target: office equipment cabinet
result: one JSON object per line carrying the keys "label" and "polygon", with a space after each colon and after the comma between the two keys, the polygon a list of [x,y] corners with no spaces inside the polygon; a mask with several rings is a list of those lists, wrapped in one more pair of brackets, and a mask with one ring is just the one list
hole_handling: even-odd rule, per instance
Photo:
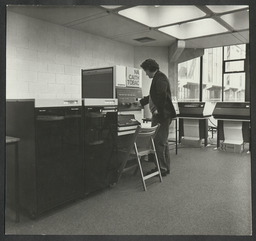
{"label": "office equipment cabinet", "polygon": [[204,139],[204,145],[207,146],[208,142],[208,117],[210,117],[212,113],[212,108],[208,108],[208,103],[204,102],[178,102],[179,110],[179,115],[177,115],[179,119],[179,141],[184,144],[192,144],[200,147],[202,139]]}
{"label": "office equipment cabinet", "polygon": [[84,169],[84,165],[82,147],[82,121],[81,106],[71,103],[71,105],[66,103],[61,106],[57,102],[56,106],[51,100],[50,105],[41,105],[33,100],[8,100],[6,106],[6,131],[7,135],[14,136],[21,138],[19,151],[20,155],[19,159],[20,188],[20,204],[22,209],[27,212],[30,216],[35,217],[44,212],[83,195],[84,191],[83,173]]}
{"label": "office equipment cabinet", "polygon": [[[83,107],[84,118],[83,120],[84,132],[83,130],[84,140],[84,150],[85,172],[84,180],[85,184],[85,192],[86,194],[100,190],[107,187],[112,184],[116,183],[118,178],[117,173],[118,166],[117,159],[117,105],[109,106],[105,106],[100,104],[97,106],[92,106],[88,105]],[[84,105],[88,104],[85,98]]]}
{"label": "office equipment cabinet", "polygon": [[218,130],[217,133],[217,146],[222,150],[235,152],[239,152],[239,153],[243,151],[243,145],[245,142],[250,143],[250,102],[217,102],[215,108],[213,112],[213,116],[217,121]]}

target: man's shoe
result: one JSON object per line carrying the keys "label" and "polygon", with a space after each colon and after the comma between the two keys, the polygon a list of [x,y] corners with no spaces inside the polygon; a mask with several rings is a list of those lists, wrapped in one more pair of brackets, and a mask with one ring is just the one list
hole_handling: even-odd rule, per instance
{"label": "man's shoe", "polygon": [[[161,174],[161,176],[164,177],[168,174],[170,174],[170,171],[169,170],[161,169],[160,168]],[[151,169],[148,173],[147,171],[146,175],[150,175],[150,174],[158,171],[158,169],[157,168],[153,168],[155,169]]]}
{"label": "man's shoe", "polygon": [[[153,173],[158,171],[157,167],[156,169],[155,167],[154,169],[151,169],[148,173],[147,171],[146,175],[149,175]],[[165,176],[169,173],[166,172],[168,171],[164,169],[160,169],[161,173],[161,176]]]}
{"label": "man's shoe", "polygon": [[168,172],[167,170],[163,170],[162,168],[161,172],[161,176],[165,176],[169,173]]}
{"label": "man's shoe", "polygon": [[153,168],[155,169],[152,169],[145,174],[148,175],[149,175],[159,170],[157,168]]}

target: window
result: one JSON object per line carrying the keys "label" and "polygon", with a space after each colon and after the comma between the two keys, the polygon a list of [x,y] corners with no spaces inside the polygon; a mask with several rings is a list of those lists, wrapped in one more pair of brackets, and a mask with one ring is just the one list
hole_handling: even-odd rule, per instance
{"label": "window", "polygon": [[203,83],[202,88],[203,86],[202,92],[203,90],[202,97],[202,101],[205,101],[215,103],[219,101],[221,101],[222,91],[222,76],[223,54],[222,47],[217,48],[205,49],[205,52],[203,58],[203,76],[202,81]]}
{"label": "window", "polygon": [[178,67],[178,101],[199,101],[199,95],[200,87],[199,89],[200,83],[200,58],[196,58],[179,64]]}
{"label": "window", "polygon": [[[197,58],[178,64],[178,101],[200,101],[209,102],[213,104],[220,101],[245,102],[245,87],[246,77],[245,73],[246,45],[242,44],[243,45],[238,45],[221,47],[206,49],[202,58],[202,70],[201,72],[202,76],[200,76],[200,58]],[[200,97],[200,78],[202,81],[202,100]]]}
{"label": "window", "polygon": [[243,45],[239,45],[229,46],[224,47],[224,59],[223,82],[224,91],[223,96],[223,101],[229,101],[234,102],[238,101],[241,102],[245,101],[245,66],[246,50],[246,46],[244,43]]}
{"label": "window", "polygon": [[246,45],[244,44],[240,45],[226,46],[224,48],[224,60],[228,60],[245,59],[246,57]]}
{"label": "window", "polygon": [[226,101],[237,102],[235,101],[241,102],[245,101],[245,73],[238,73],[234,74],[224,74],[224,100],[222,101]]}
{"label": "window", "polygon": [[244,60],[240,61],[241,60],[236,60],[234,61],[225,61],[225,67],[224,72],[239,72],[244,71]]}

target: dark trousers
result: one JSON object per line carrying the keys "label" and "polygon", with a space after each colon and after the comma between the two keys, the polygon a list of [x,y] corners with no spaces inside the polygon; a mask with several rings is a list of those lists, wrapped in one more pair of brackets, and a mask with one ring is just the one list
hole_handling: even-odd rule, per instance
{"label": "dark trousers", "polygon": [[[170,123],[171,125],[172,119],[170,118],[168,118],[161,122],[157,134],[154,139],[155,146],[159,163],[160,168],[166,170],[170,171],[170,158],[168,141],[169,129]],[[159,119],[157,115],[153,115],[152,117],[152,121],[151,125],[152,127],[158,124],[159,123]],[[152,158],[151,156],[150,159]]]}

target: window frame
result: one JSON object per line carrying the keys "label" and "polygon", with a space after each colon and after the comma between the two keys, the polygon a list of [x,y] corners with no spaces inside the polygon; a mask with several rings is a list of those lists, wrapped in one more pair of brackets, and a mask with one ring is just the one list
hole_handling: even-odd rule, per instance
{"label": "window frame", "polygon": [[[245,58],[238,58],[230,60],[225,60],[224,52],[224,48],[228,46],[222,46],[223,52],[222,59],[223,63],[222,72],[222,97],[221,101],[224,102],[224,96],[225,88],[224,83],[225,75],[227,74],[231,74],[229,75],[235,74],[244,73],[245,77],[244,90],[246,94],[246,59],[248,58],[247,53],[247,46],[245,43]],[[226,63],[231,62],[235,62],[238,61],[243,61],[243,71],[226,71]],[[244,96],[244,103],[246,99],[246,96]]]}
{"label": "window frame", "polygon": [[[248,98],[248,97],[246,93],[248,92],[247,87],[248,89],[247,76],[248,69],[247,67],[249,58],[248,53],[248,44],[245,44],[245,58],[235,59],[229,60],[225,60],[224,55],[224,48],[228,46],[222,46],[222,75],[221,94],[221,102],[225,101],[224,100],[224,86],[224,79],[225,74],[235,74],[244,73],[245,75],[245,94],[244,103]],[[203,70],[204,72],[203,64],[203,54],[200,58],[199,69],[200,67],[199,74],[199,94],[198,98],[201,103],[203,100]],[[235,62],[237,61],[243,61],[243,71],[227,71],[226,68],[226,63],[231,62]],[[177,97],[178,99],[178,94]]]}

